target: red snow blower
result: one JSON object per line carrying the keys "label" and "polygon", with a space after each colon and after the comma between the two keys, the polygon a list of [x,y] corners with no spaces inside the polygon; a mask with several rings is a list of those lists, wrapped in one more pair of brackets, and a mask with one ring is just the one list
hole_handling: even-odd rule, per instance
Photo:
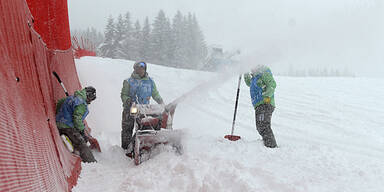
{"label": "red snow blower", "polygon": [[236,100],[235,105],[233,121],[232,126],[231,135],[226,135],[223,137],[231,141],[236,141],[240,139],[242,137],[235,135],[233,135],[234,131],[234,129],[236,117],[238,102],[239,94],[240,90],[241,78],[242,77],[240,74],[239,78],[237,92]]}
{"label": "red snow blower", "polygon": [[138,165],[144,161],[148,160],[151,156],[155,155],[154,150],[158,145],[166,145],[170,146],[174,149],[177,154],[182,154],[183,148],[181,144],[181,138],[182,132],[178,130],[173,130],[172,126],[173,116],[175,111],[176,105],[171,103],[165,107],[161,105],[157,104],[133,104],[130,110],[130,114],[134,119],[134,127],[132,135],[132,144],[133,148],[132,151],[128,151],[128,156],[134,159],[135,165]]}

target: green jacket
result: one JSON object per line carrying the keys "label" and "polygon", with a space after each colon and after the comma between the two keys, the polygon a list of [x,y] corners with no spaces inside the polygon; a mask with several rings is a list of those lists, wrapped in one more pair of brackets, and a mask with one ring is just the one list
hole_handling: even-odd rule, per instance
{"label": "green jacket", "polygon": [[[87,108],[86,104],[81,104],[77,106],[76,106],[74,110],[72,118],[73,118],[73,121],[74,127],[71,127],[63,123],[57,122],[57,127],[60,128],[75,128],[81,131],[83,131],[85,127],[83,121],[82,116],[86,113],[87,109]],[[74,96],[76,96],[80,97],[85,100],[86,100],[86,93],[85,89],[83,89],[75,92]],[[68,97],[64,97],[57,102],[56,107],[56,114],[58,114],[59,110],[66,99]]]}
{"label": "green jacket", "polygon": [[257,103],[253,104],[255,108],[263,104],[265,104],[264,99],[268,97],[270,98],[270,104],[275,107],[275,103],[274,94],[276,86],[276,83],[271,72],[269,68],[265,66],[261,66],[263,67],[260,67],[254,72],[244,74],[244,80],[247,86],[252,88],[251,86],[252,78],[256,77],[257,75],[261,75],[259,79],[257,81],[257,86],[262,88],[262,95],[263,99]]}
{"label": "green jacket", "polygon": [[[123,86],[121,92],[121,98],[123,105],[124,108],[129,107],[127,106],[127,102],[131,101],[130,95],[130,85],[128,81],[130,79],[127,79],[123,81]],[[159,93],[157,89],[154,80],[153,83],[152,98],[158,103],[163,103],[163,100]],[[149,77],[147,72],[143,78],[142,78],[137,74],[133,72],[131,75],[131,78],[142,80],[149,80]]]}

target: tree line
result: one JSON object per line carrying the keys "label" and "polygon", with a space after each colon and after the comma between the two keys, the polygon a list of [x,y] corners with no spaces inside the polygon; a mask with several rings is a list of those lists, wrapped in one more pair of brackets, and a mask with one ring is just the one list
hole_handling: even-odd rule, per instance
{"label": "tree line", "polygon": [[202,30],[201,30],[195,15],[191,13],[183,15],[179,10],[171,21],[166,15],[164,11],[160,10],[153,22],[151,24],[147,16],[142,24],[138,19],[135,23],[132,23],[131,15],[128,11],[125,15],[120,14],[116,19],[111,16],[109,18],[104,33],[104,41],[98,47],[99,56],[111,58],[133,60],[133,61],[142,60],[151,63],[180,68],[197,69],[204,69],[207,55],[207,47]]}
{"label": "tree line", "polygon": [[357,76],[346,68],[342,69],[338,69],[326,68],[327,67],[314,69],[315,68],[305,69],[301,69],[295,68],[291,65],[289,69],[283,72],[279,71],[275,74],[282,76],[301,77],[354,77]]}

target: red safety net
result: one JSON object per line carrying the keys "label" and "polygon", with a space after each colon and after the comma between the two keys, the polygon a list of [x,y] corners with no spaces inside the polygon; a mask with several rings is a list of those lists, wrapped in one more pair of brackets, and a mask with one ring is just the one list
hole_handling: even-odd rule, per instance
{"label": "red safety net", "polygon": [[88,39],[82,37],[79,39],[75,37],[72,37],[72,45],[74,52],[74,56],[77,60],[78,59],[85,56],[96,56],[95,47]]}
{"label": "red safety net", "polygon": [[67,0],[27,0],[30,10],[32,14],[35,19],[34,26],[35,30],[41,35],[43,39],[47,44],[48,48],[52,49],[65,50],[69,49],[71,46],[71,41],[68,14]]}
{"label": "red safety net", "polygon": [[[64,92],[52,75],[52,71],[57,71],[71,95],[76,90],[81,89],[74,63],[69,31],[66,0],[28,0],[28,5],[25,0],[0,0],[0,7],[0,191],[70,191],[77,181],[80,171],[81,161],[79,157],[69,152],[63,144],[55,124],[55,102],[64,96]],[[35,27],[39,30],[37,34]]]}

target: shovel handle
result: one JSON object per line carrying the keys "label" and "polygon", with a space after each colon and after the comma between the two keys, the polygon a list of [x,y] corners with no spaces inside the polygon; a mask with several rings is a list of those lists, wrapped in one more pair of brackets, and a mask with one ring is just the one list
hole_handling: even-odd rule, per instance
{"label": "shovel handle", "polygon": [[56,78],[64,90],[66,96],[69,96],[68,92],[60,78],[58,74],[54,71],[52,72],[53,74]]}
{"label": "shovel handle", "polygon": [[234,114],[232,126],[231,135],[233,135],[235,123],[237,111],[238,104],[238,100],[240,91],[240,87],[242,75],[240,75],[239,78],[237,90],[236,100],[235,105]]}

